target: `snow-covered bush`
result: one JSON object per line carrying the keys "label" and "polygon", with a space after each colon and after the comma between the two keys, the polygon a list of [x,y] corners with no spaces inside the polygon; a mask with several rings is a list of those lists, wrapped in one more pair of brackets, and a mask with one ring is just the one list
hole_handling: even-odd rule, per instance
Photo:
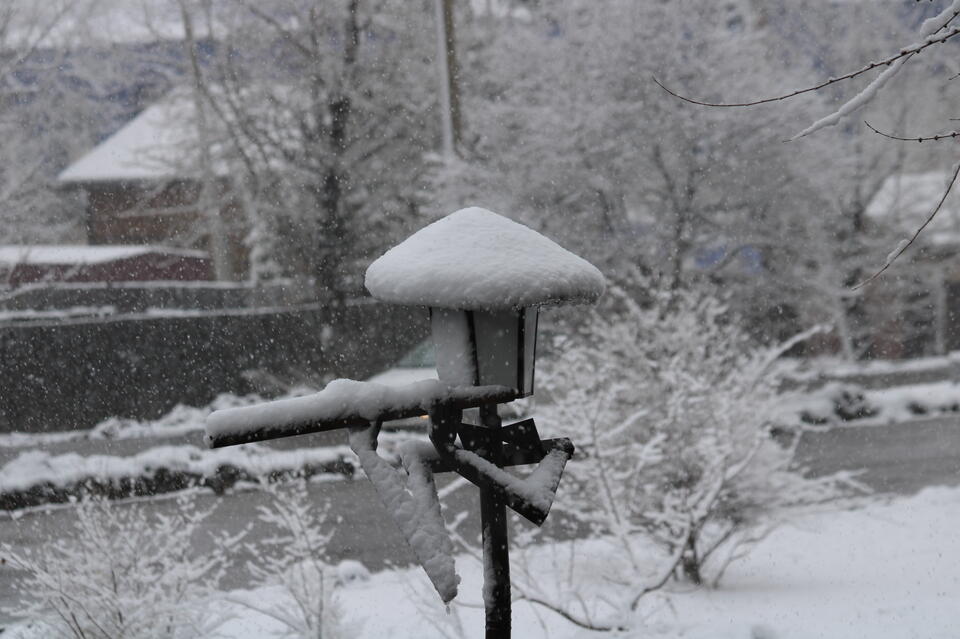
{"label": "snow-covered bush", "polygon": [[808,424],[821,425],[839,421],[844,422],[869,418],[876,416],[881,412],[881,408],[870,401],[864,388],[855,384],[836,382],[831,382],[821,389],[812,393],[804,393],[801,397],[802,403],[798,413],[799,419]]}
{"label": "snow-covered bush", "polygon": [[218,539],[207,552],[197,552],[196,536],[213,509],[199,510],[187,495],[180,497],[171,514],[149,513],[141,504],[113,504],[105,498],[87,498],[76,504],[76,521],[71,529],[62,531],[55,540],[38,548],[15,548],[8,544],[0,545],[0,555],[9,567],[22,572],[14,587],[23,599],[19,607],[4,609],[5,614],[29,618],[42,629],[42,636],[77,639],[108,639],[187,638],[208,636],[214,620],[202,604],[213,592],[227,563],[228,554],[237,539]]}
{"label": "snow-covered bush", "polygon": [[[545,430],[570,434],[578,447],[578,460],[569,465],[555,506],[608,542],[614,561],[604,563],[607,581],[624,585],[618,602],[581,599],[575,589],[562,596],[544,591],[534,578],[517,585],[526,598],[548,604],[592,627],[615,627],[636,609],[643,596],[664,586],[672,576],[697,584],[716,584],[731,561],[741,556],[782,518],[784,506],[828,499],[837,494],[842,477],[808,479],[792,467],[794,447],[776,442],[770,434],[778,396],[770,365],[787,347],[765,348],[753,344],[721,302],[707,294],[681,290],[653,293],[643,305],[622,290],[613,289],[606,304],[579,331],[555,344],[556,357],[540,366],[538,384],[548,399],[536,408]],[[583,607],[584,600],[606,609],[607,624]]]}
{"label": "snow-covered bush", "polygon": [[784,420],[795,418],[806,424],[817,425],[868,425],[891,424],[906,422],[922,417],[932,417],[960,413],[960,384],[950,379],[925,383],[907,384],[878,388],[866,388],[857,384],[842,382],[830,382],[818,389],[796,394],[782,405],[781,416]]}
{"label": "snow-covered bush", "polygon": [[282,623],[288,631],[284,636],[306,639],[335,639],[349,636],[334,595],[334,586],[364,578],[365,570],[355,562],[344,562],[338,567],[332,566],[325,560],[326,546],[332,534],[321,530],[326,518],[326,506],[311,502],[306,481],[270,482],[265,479],[261,482],[263,489],[273,497],[269,505],[258,507],[258,522],[274,529],[275,534],[262,540],[258,546],[250,546],[250,552],[259,559],[249,564],[249,570],[256,581],[265,586],[278,586],[283,595],[265,607],[248,597],[233,601],[254,609]]}
{"label": "snow-covered bush", "polygon": [[834,413],[842,420],[846,421],[870,417],[876,414],[876,409],[870,406],[866,399],[862,390],[854,385],[844,385],[838,389],[833,399],[834,405]]}

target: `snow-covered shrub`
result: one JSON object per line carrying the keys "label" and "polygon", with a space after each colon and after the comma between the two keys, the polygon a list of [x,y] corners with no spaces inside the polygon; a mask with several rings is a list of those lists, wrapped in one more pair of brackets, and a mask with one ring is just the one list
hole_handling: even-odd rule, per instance
{"label": "snow-covered shrub", "polygon": [[831,382],[819,389],[799,394],[784,405],[783,418],[788,420],[792,412],[804,423],[816,425],[835,425],[843,423],[862,424],[891,424],[905,422],[926,416],[930,417],[960,412],[960,384],[950,380],[916,383],[872,389],[849,383]]}
{"label": "snow-covered shrub", "polygon": [[845,384],[838,388],[832,397],[834,412],[842,421],[847,421],[866,418],[876,415],[878,411],[866,399],[863,389],[855,385]]}
{"label": "snow-covered shrub", "polygon": [[311,501],[305,480],[270,482],[265,479],[260,484],[273,497],[269,505],[258,507],[258,522],[274,529],[275,534],[262,540],[258,546],[250,546],[250,552],[259,559],[248,566],[253,578],[262,585],[279,587],[284,596],[271,600],[268,609],[249,597],[233,601],[254,609],[282,623],[287,629],[287,636],[302,639],[334,639],[348,637],[334,593],[335,586],[365,578],[365,572],[355,561],[332,567],[325,559],[327,545],[332,533],[321,531],[326,518],[326,506]]}
{"label": "snow-covered shrub", "polygon": [[[606,303],[577,332],[554,344],[555,357],[539,366],[538,386],[550,400],[539,404],[536,412],[546,431],[569,434],[578,448],[577,460],[568,465],[555,507],[608,542],[613,561],[592,564],[605,566],[605,580],[623,585],[621,601],[594,603],[621,620],[634,611],[643,596],[664,586],[672,576],[697,584],[716,584],[731,561],[741,556],[780,520],[784,506],[828,499],[837,494],[842,477],[808,479],[790,467],[795,449],[776,442],[770,435],[777,400],[777,382],[769,366],[788,347],[762,348],[751,342],[722,303],[707,294],[682,290],[653,293],[643,305],[622,290],[612,290]],[[597,615],[587,612],[580,594],[571,590],[557,600],[532,579],[517,588],[530,600],[548,602],[592,627],[604,626]]]}
{"label": "snow-covered shrub", "polygon": [[8,544],[0,545],[0,555],[11,568],[22,572],[14,586],[22,598],[21,605],[3,611],[12,616],[29,618],[44,631],[42,636],[77,639],[107,639],[188,638],[209,636],[211,617],[202,604],[213,592],[227,564],[227,556],[237,539],[218,539],[209,551],[197,552],[196,536],[212,509],[198,510],[189,495],[183,495],[170,514],[149,513],[141,504],[115,504],[104,498],[87,498],[76,503],[76,520],[71,529],[62,531],[54,541],[37,548],[15,548]]}
{"label": "snow-covered shrub", "polygon": [[807,424],[820,425],[870,418],[879,414],[880,408],[869,399],[864,388],[856,384],[837,382],[831,382],[814,392],[804,392],[798,396],[798,418]]}

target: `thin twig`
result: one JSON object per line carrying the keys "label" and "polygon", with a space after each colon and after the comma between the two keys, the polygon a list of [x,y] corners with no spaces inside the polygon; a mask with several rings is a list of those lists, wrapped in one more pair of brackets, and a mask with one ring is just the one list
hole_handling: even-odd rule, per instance
{"label": "thin twig", "polygon": [[666,87],[656,77],[652,78],[655,83],[672,96],[689,103],[702,106],[726,108],[737,107],[746,107],[781,101],[803,94],[817,91],[838,83],[855,78],[874,69],[890,65],[900,59],[912,56],[933,45],[945,42],[960,34],[960,28],[954,28],[940,36],[926,41],[916,46],[906,48],[895,54],[885,59],[870,63],[859,69],[837,77],[831,78],[819,84],[779,95],[750,101],[736,103],[710,102],[687,97],[679,94]]}
{"label": "thin twig", "polygon": [[856,291],[874,280],[885,271],[902,255],[904,251],[912,245],[920,234],[932,221],[941,209],[946,199],[950,193],[960,174],[960,164],[958,164],[944,193],[937,205],[920,227],[914,232],[911,238],[900,245],[887,259],[884,265],[876,272],[868,278],[860,283],[851,288]]}
{"label": "thin twig", "polygon": [[518,601],[526,601],[530,603],[539,605],[557,614],[578,627],[590,630],[599,631],[609,631],[614,629],[614,626],[602,625],[596,625],[587,620],[581,619],[562,608],[544,599],[526,593],[522,593],[515,599]]}
{"label": "thin twig", "polygon": [[234,0],[236,4],[240,5],[274,29],[278,35],[286,41],[292,44],[308,58],[312,60],[316,58],[316,52],[302,42],[291,29],[286,28],[274,15],[257,7],[256,4],[252,4],[246,0]]}
{"label": "thin twig", "polygon": [[[629,607],[631,611],[636,611],[641,599],[646,595],[662,588],[673,574],[681,561],[685,547],[685,543],[678,543],[676,549],[667,562],[667,568],[662,571],[658,578],[642,588],[633,595]],[[676,536],[676,539],[684,539],[689,536],[692,524],[688,517],[680,534]]]}
{"label": "thin twig", "polygon": [[872,131],[877,134],[892,140],[912,142],[936,141],[960,137],[960,131],[954,131],[947,133],[930,136],[908,137],[901,137],[882,132],[874,127],[864,119],[864,124]]}

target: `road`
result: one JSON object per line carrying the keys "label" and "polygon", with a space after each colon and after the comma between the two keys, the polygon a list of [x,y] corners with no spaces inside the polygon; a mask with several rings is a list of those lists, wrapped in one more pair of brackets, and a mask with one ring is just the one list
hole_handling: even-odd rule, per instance
{"label": "road", "polygon": [[[840,470],[864,469],[860,479],[880,493],[911,494],[928,485],[960,485],[960,418],[933,419],[886,426],[836,428],[825,432],[805,434],[798,448],[798,461],[816,476]],[[334,562],[347,558],[360,560],[373,571],[391,564],[406,565],[412,563],[412,555],[380,504],[370,484],[365,479],[311,483],[308,491],[317,502],[329,504],[328,525],[333,527],[334,535],[327,548],[328,559]],[[197,540],[198,550],[209,547],[206,533],[240,529],[256,517],[256,508],[269,498],[257,491],[245,491],[218,497],[206,492],[197,497],[199,507],[216,506]],[[68,530],[74,517],[70,507],[41,512],[28,513],[18,519],[0,518],[0,543],[8,543],[16,547],[37,547]],[[468,486],[448,494],[444,501],[450,512],[478,512],[476,491]],[[12,602],[15,572],[6,565],[0,568],[0,608]],[[244,565],[249,557],[240,556],[222,587],[233,588],[249,585]],[[171,498],[150,501],[150,506],[160,512],[177,507]],[[475,517],[466,526],[476,531],[478,524]],[[445,477],[439,483],[442,487],[453,478]],[[283,445],[295,445],[294,439]]]}
{"label": "road", "polygon": [[859,479],[880,493],[912,494],[930,485],[960,485],[960,417],[952,416],[881,426],[841,427],[818,433],[807,433],[801,440],[797,453],[799,462],[814,475],[822,475],[841,470],[863,469]]}

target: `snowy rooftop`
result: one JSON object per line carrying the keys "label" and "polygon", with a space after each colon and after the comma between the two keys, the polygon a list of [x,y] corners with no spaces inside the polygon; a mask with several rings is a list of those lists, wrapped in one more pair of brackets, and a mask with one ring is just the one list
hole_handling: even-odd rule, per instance
{"label": "snowy rooftop", "polygon": [[457,211],[423,228],[371,264],[366,273],[366,286],[373,296],[387,302],[448,308],[493,310],[550,304],[595,302],[605,289],[604,277],[597,268],[533,230],[478,206]]}
{"label": "snowy rooftop", "polygon": [[165,179],[194,175],[197,162],[195,147],[197,137],[195,125],[195,108],[188,92],[176,89],[160,101],[150,106],[112,135],[67,167],[57,178],[62,182],[81,182]]}
{"label": "snowy rooftop", "polygon": [[105,263],[154,253],[184,257],[205,258],[209,256],[203,251],[144,245],[0,245],[0,264],[41,264],[45,265],[58,264],[68,265]]}
{"label": "snowy rooftop", "polygon": [[[899,230],[910,233],[916,230],[936,207],[947,188],[951,176],[949,172],[933,171],[925,173],[895,174],[888,177],[866,208],[866,215],[873,219],[886,221]],[[960,194],[955,188],[948,197],[938,214],[924,234],[925,239],[935,244],[952,242],[960,240]]]}
{"label": "snowy rooftop", "polygon": [[[178,87],[147,108],[113,134],[75,161],[59,174],[58,180],[64,183],[183,179],[196,178],[201,175],[200,139],[194,95],[189,87]],[[268,87],[252,86],[242,90],[242,99],[256,116],[258,126],[269,132],[273,143],[297,148],[300,144],[298,124],[291,112],[276,109],[275,100],[282,95],[286,101],[301,98],[296,88],[284,85],[272,85]],[[228,175],[238,158],[236,143],[242,144],[248,159],[267,169],[283,170],[287,167],[284,153],[261,148],[230,135],[229,129],[214,113],[207,113],[207,145],[211,156],[213,173],[218,176]],[[219,96],[224,88],[214,85],[209,90]],[[228,112],[229,124],[237,125]]]}

